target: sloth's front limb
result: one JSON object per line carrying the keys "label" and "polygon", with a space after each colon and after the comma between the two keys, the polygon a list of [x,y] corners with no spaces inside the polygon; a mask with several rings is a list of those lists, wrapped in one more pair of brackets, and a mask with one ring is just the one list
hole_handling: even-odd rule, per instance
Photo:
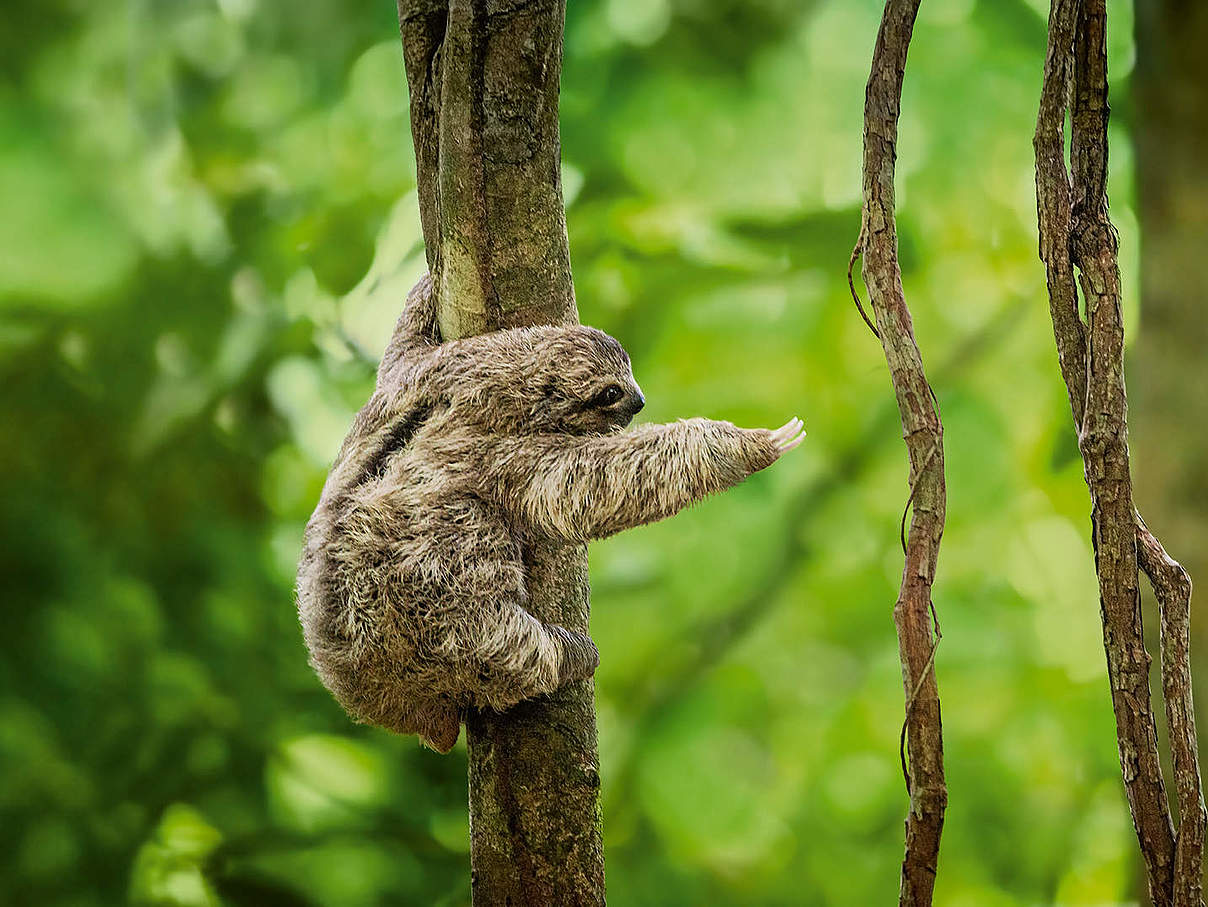
{"label": "sloth's front limb", "polygon": [[440,335],[437,319],[437,294],[430,274],[425,274],[408,294],[402,313],[397,321],[393,334],[383,354],[379,369],[379,379],[390,373],[409,353],[430,348],[440,343]]}
{"label": "sloth's front limb", "polygon": [[545,435],[494,439],[480,479],[484,492],[539,534],[564,542],[585,542],[668,517],[706,496],[730,488],[751,474],[769,466],[803,439],[802,423],[795,418],[777,430],[739,428],[730,423],[697,418],[668,424],[644,425],[616,435],[592,436]]}
{"label": "sloth's front limb", "polygon": [[517,603],[504,602],[499,610],[484,622],[468,661],[474,673],[473,688],[474,704],[501,710],[527,699],[554,691],[567,683],[592,676],[599,663],[598,652],[590,637],[559,626],[544,624]]}

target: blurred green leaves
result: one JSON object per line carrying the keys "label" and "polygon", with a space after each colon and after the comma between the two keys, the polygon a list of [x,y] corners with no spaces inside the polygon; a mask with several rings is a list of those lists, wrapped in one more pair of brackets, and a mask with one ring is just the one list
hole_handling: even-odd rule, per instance
{"label": "blurred green leaves", "polygon": [[0,194],[5,200],[5,215],[0,222],[0,299],[10,305],[22,297],[34,297],[47,306],[70,307],[86,304],[118,288],[136,264],[137,246],[126,225],[108,210],[91,185],[50,153],[50,149],[21,141],[19,136],[29,128],[18,117],[0,110]]}
{"label": "blurred green leaves", "polygon": [[[0,418],[0,566],[7,609],[0,673],[0,902],[47,904],[464,904],[470,896],[464,758],[351,724],[309,671],[294,611],[292,579],[303,527],[407,292],[424,268],[401,53],[392,5],[187,0],[83,7],[17,2],[5,44],[14,83],[0,92]],[[843,274],[858,228],[860,105],[880,3],[831,0],[587,0],[569,4],[562,103],[565,194],[581,315],[626,343],[655,421],[701,414],[758,426],[805,418],[809,442],[769,472],[670,521],[617,537],[593,548],[593,632],[603,652],[598,687],[610,899],[619,904],[879,904],[896,888],[905,798],[896,757],[903,697],[891,613],[901,568],[897,529],[906,493],[905,462],[880,350],[853,310]],[[945,637],[937,656],[952,796],[937,904],[1112,903],[1132,898],[1134,871],[1106,695],[1082,483],[1054,360],[1035,245],[1030,141],[1044,39],[1044,2],[937,0],[923,5],[906,82],[898,184],[904,281],[947,424],[950,514],[935,599]],[[1127,282],[1136,279],[1128,135],[1112,132],[1112,201]],[[1111,56],[1119,94],[1132,61],[1128,3],[1112,3]]]}
{"label": "blurred green leaves", "polygon": [[131,880],[130,900],[131,904],[164,907],[217,907],[221,902],[203,873],[203,863],[222,840],[222,835],[195,810],[185,805],[175,804],[166,810],[152,840],[142,846],[136,857]]}
{"label": "blurred green leaves", "polygon": [[390,793],[381,754],[355,741],[331,735],[310,735],[283,742],[268,764],[266,786],[271,810],[281,824],[304,831],[347,825],[361,814],[386,801]]}

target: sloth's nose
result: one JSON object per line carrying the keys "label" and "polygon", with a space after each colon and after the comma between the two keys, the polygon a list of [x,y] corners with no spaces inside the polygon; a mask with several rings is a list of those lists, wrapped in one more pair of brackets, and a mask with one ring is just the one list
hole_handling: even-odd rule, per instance
{"label": "sloth's nose", "polygon": [[639,412],[644,408],[645,402],[645,398],[639,390],[631,402],[631,408],[633,415]]}

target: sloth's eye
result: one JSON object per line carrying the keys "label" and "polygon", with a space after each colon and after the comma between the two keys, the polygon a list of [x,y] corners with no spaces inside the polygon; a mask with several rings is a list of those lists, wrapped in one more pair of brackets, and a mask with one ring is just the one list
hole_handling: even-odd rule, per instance
{"label": "sloth's eye", "polygon": [[610,406],[620,401],[624,397],[624,392],[622,388],[616,384],[612,384],[603,389],[592,398],[591,405],[598,407],[605,407]]}

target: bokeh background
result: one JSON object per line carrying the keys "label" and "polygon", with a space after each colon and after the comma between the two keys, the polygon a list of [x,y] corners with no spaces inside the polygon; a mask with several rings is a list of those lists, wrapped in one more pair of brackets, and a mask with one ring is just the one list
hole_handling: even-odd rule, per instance
{"label": "bokeh background", "polygon": [[[49,905],[461,905],[469,902],[465,743],[446,758],[347,719],[307,668],[291,590],[304,525],[406,292],[423,269],[401,53],[393,4],[248,0],[15,0],[0,36],[0,596],[0,903]],[[610,901],[619,905],[890,904],[897,889],[906,797],[897,757],[903,698],[891,612],[902,566],[897,527],[907,492],[905,454],[881,351],[849,300],[844,271],[858,229],[862,93],[881,6],[876,0],[573,0],[567,26],[561,117],[569,227],[581,315],[628,346],[654,422],[699,414],[759,427],[803,416],[808,443],[770,471],[669,521],[594,546],[591,556]],[[944,638],[938,653],[950,796],[936,897],[942,905],[1115,904],[1141,900],[1132,830],[1121,789],[1102,654],[1085,487],[1052,345],[1035,232],[1031,139],[1045,40],[1043,0],[926,0],[906,77],[898,178],[904,283],[947,428],[950,510],[935,598]],[[1133,7],[1110,2],[1112,213],[1121,235],[1127,323],[1135,338],[1140,318],[1140,232],[1134,199]],[[1175,432],[1145,440],[1177,467],[1204,458],[1203,445]],[[1192,543],[1164,535],[1177,557]]]}

